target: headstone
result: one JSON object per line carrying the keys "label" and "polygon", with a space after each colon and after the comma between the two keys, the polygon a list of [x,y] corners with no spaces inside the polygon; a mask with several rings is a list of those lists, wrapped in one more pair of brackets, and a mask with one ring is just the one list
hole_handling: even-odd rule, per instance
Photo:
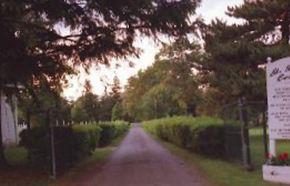
{"label": "headstone", "polygon": [[16,127],[14,117],[11,106],[7,103],[7,97],[3,95],[1,97],[1,121],[2,139],[3,143],[5,146],[9,146],[17,144],[17,135],[15,125]]}

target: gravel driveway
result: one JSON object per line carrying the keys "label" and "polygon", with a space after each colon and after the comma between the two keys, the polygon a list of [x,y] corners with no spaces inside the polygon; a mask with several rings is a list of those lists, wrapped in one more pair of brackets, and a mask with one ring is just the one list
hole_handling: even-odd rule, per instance
{"label": "gravel driveway", "polygon": [[91,186],[161,186],[201,186],[199,185],[207,186],[209,185],[203,177],[199,174],[197,170],[190,166],[185,164],[185,162],[171,154],[162,146],[151,138],[148,134],[144,132],[140,124],[134,124],[128,134],[118,148],[113,153],[108,162],[104,165],[102,169],[97,172],[95,176],[93,176],[91,181],[87,181],[86,185]]}

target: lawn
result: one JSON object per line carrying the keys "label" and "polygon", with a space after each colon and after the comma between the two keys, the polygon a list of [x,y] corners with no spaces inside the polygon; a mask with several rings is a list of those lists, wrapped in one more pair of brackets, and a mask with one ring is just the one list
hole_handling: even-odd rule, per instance
{"label": "lawn", "polygon": [[[255,169],[254,171],[250,172],[245,171],[241,165],[237,163],[227,161],[218,159],[213,159],[198,155],[188,151],[166,142],[159,140],[160,142],[174,154],[180,157],[192,165],[197,167],[213,184],[221,186],[272,186],[283,185],[281,184],[274,184],[262,181],[262,174],[261,167],[265,160],[264,157],[264,150],[262,138],[262,129],[254,129],[250,131],[251,149],[252,158]],[[278,143],[278,152],[290,151],[290,143],[283,141]]]}
{"label": "lawn", "polygon": [[1,186],[44,186],[48,185],[49,180],[47,174],[41,171],[33,170],[33,169],[29,167],[27,159],[27,152],[25,148],[21,147],[10,147],[5,150],[5,155],[10,165],[10,167],[4,170],[0,170],[0,180]]}

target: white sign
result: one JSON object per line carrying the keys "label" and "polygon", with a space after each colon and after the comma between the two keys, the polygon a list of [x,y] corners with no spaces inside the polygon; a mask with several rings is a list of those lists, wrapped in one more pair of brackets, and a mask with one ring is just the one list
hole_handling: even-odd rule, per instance
{"label": "white sign", "polygon": [[267,63],[267,87],[268,109],[268,113],[269,135],[270,139],[290,139],[290,57],[284,58],[279,60],[272,63]]}

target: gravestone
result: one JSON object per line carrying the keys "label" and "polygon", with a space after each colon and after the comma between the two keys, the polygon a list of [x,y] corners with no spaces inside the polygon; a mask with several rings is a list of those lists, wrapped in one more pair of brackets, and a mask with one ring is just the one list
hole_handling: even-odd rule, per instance
{"label": "gravestone", "polygon": [[15,114],[14,116],[13,110],[11,106],[8,102],[8,98],[3,94],[1,96],[1,122],[2,140],[4,146],[12,146],[17,144],[17,132]]}

